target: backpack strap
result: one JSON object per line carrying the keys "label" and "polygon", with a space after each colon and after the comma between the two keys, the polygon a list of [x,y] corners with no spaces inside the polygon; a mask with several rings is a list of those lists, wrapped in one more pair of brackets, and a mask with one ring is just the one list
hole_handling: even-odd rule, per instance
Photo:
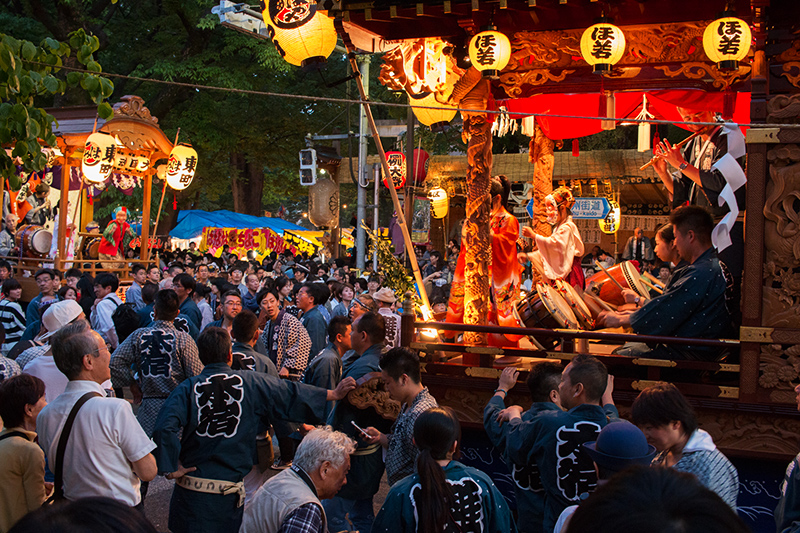
{"label": "backpack strap", "polygon": [[64,456],[68,439],[77,414],[80,409],[87,401],[93,397],[101,397],[100,394],[94,391],[90,391],[81,396],[73,407],[68,416],[60,436],[56,453],[56,462],[54,476],[55,476],[53,500],[59,501],[64,499],[63,484],[63,468]]}
{"label": "backpack strap", "polygon": [[11,437],[20,437],[25,439],[28,440],[28,436],[23,433],[18,431],[12,431],[10,432],[9,432],[4,435],[0,436],[0,441],[4,440]]}

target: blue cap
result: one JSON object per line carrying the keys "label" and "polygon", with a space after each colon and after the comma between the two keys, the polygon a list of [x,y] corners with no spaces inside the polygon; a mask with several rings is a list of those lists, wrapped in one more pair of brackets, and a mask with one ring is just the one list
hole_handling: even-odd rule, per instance
{"label": "blue cap", "polygon": [[631,423],[624,420],[619,420],[608,424],[600,432],[596,441],[584,443],[583,447],[594,462],[600,466],[613,471],[619,471],[629,466],[650,464],[656,452],[656,448],[652,445],[648,444],[645,436],[639,428]]}

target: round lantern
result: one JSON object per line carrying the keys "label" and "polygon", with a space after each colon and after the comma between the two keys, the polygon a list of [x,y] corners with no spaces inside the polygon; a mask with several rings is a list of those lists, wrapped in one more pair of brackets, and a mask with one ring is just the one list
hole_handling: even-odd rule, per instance
{"label": "round lantern", "polygon": [[481,71],[484,77],[497,77],[499,73],[509,62],[511,55],[511,47],[509,39],[503,33],[496,31],[492,26],[490,29],[477,34],[470,40],[468,53],[471,63],[477,70]]}
{"label": "round lantern", "polygon": [[310,222],[319,228],[326,230],[336,228],[339,224],[339,189],[332,179],[325,177],[318,177],[317,182],[309,188],[308,217]]}
{"label": "round lantern", "polygon": [[110,176],[113,166],[114,158],[116,150],[116,143],[115,139],[112,135],[102,132],[95,132],[88,137],[85,143],[81,166],[81,170],[87,181],[91,183],[103,183]]}
{"label": "round lantern", "polygon": [[607,216],[603,219],[597,220],[601,231],[606,234],[613,234],[617,232],[620,226],[621,218],[621,211],[618,202],[614,200],[609,200],[610,210]]}
{"label": "round lantern", "polygon": [[431,93],[421,98],[409,98],[409,102],[412,107],[413,112],[419,122],[424,125],[430,127],[432,131],[437,132],[445,131],[449,126],[449,122],[453,120],[457,114],[456,107],[442,104],[436,100],[435,93]]}
{"label": "round lantern", "polygon": [[431,213],[433,217],[439,219],[443,218],[447,215],[449,203],[448,202],[448,197],[446,191],[440,187],[435,187],[429,191],[428,198],[431,203]]}
{"label": "round lantern", "polygon": [[738,62],[744,59],[750,51],[752,35],[749,25],[742,20],[734,17],[725,17],[714,21],[706,27],[703,36],[703,44],[704,50],[709,59],[717,64],[720,70],[738,70]]}
{"label": "round lantern", "polygon": [[197,152],[189,145],[181,142],[172,149],[167,165],[166,174],[167,183],[173,190],[183,190],[187,188],[192,181],[195,174],[197,162]]}
{"label": "round lantern", "polygon": [[580,43],[581,55],[588,64],[592,66],[594,73],[603,74],[609,73],[613,65],[617,63],[624,55],[626,43],[624,34],[621,29],[614,25],[606,22],[601,22],[586,29],[582,35]]}
{"label": "round lantern", "polygon": [[282,57],[291,64],[304,67],[325,62],[336,46],[337,36],[333,21],[323,12],[317,10],[316,2],[305,0],[261,0],[261,7],[264,20],[267,26],[269,35]]}
{"label": "round lantern", "polygon": [[425,150],[419,149],[414,149],[413,152],[414,161],[412,171],[412,179],[414,186],[420,186],[426,178],[428,170],[429,160],[429,155]]}
{"label": "round lantern", "polygon": [[[389,169],[390,177],[392,185],[395,189],[401,189],[405,185],[407,177],[406,158],[402,152],[398,151],[386,152],[386,157]],[[389,179],[384,174],[382,181],[387,188],[390,187]]]}

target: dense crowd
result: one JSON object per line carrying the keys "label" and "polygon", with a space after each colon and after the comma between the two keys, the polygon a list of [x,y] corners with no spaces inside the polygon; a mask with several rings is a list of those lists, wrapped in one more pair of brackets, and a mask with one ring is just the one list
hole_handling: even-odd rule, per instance
{"label": "dense crowd", "polygon": [[[534,365],[527,380],[531,406],[510,405],[506,397],[517,381],[518,371],[506,368],[484,412],[484,430],[507,465],[516,493],[512,507],[487,473],[458,461],[462,438],[459,418],[422,384],[419,355],[400,345],[399,297],[371,269],[357,275],[341,259],[325,264],[305,257],[274,254],[263,262],[241,261],[226,250],[219,259],[192,249],[162,256],[158,265],[133,264],[123,304],[116,274],[40,269],[33,275],[40,293],[25,305],[12,265],[0,261],[2,346],[0,396],[0,532],[65,531],[154,531],[142,512],[149,484],[158,474],[175,481],[169,512],[169,528],[175,532],[473,531],[572,532],[630,529],[660,531],[747,531],[735,512],[739,484],[736,470],[699,425],[690,404],[673,385],[657,385],[642,392],[633,404],[630,422],[621,419],[612,399],[613,379],[599,360],[581,354],[565,366],[550,361]],[[419,254],[436,305],[446,305],[447,273],[438,251]],[[378,381],[399,408],[393,418],[356,394]],[[791,524],[797,514],[792,488],[798,473],[790,471],[778,518]],[[374,503],[384,475],[391,489],[376,515]]]}

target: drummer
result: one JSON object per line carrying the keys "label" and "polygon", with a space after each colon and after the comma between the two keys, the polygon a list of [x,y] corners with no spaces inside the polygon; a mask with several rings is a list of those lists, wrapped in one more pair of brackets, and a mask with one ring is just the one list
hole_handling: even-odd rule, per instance
{"label": "drummer", "polygon": [[[686,267],[675,271],[663,294],[648,301],[640,308],[630,313],[602,312],[597,320],[599,327],[630,327],[636,334],[700,338],[724,338],[732,333],[730,315],[726,306],[725,297],[727,283],[711,242],[711,235],[714,225],[711,215],[700,206],[683,206],[673,211],[670,216],[675,238],[674,242],[680,257],[686,261]],[[672,345],[659,345],[652,347],[642,343],[628,343],[614,352],[619,355],[642,356],[664,359],[712,360],[716,355],[707,349]]]}
{"label": "drummer", "polygon": [[570,209],[575,202],[571,192],[568,188],[561,186],[545,198],[545,206],[548,224],[554,226],[549,237],[536,234],[531,227],[526,226],[522,230],[523,236],[533,239],[535,244],[538,249],[530,253],[518,253],[518,260],[523,263],[530,260],[535,268],[549,280],[563,279],[573,286],[583,289],[585,280],[581,266],[581,259],[584,253],[584,246],[578,229],[572,220]]}

